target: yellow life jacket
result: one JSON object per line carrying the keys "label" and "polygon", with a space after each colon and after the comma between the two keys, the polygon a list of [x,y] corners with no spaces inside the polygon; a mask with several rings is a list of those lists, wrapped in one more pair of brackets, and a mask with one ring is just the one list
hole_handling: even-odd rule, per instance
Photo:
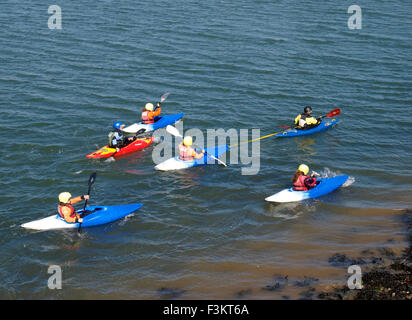
{"label": "yellow life jacket", "polygon": [[304,128],[305,126],[305,124],[309,126],[318,124],[318,120],[315,118],[311,116],[308,117],[307,115],[303,113],[304,114],[300,114],[295,118],[294,123],[296,126],[300,128]]}

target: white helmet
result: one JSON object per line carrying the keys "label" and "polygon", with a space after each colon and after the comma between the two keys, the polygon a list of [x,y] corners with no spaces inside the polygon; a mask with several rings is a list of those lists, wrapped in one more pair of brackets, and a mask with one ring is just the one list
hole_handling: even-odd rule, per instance
{"label": "white helmet", "polygon": [[71,197],[72,197],[70,193],[68,192],[63,192],[61,193],[60,193],[58,198],[61,203],[68,203]]}
{"label": "white helmet", "polygon": [[154,107],[155,106],[151,103],[146,103],[145,108],[145,109],[149,111],[153,111]]}
{"label": "white helmet", "polygon": [[185,138],[184,136],[183,144],[186,146],[191,146],[193,144],[193,140],[191,136],[186,136]]}
{"label": "white helmet", "polygon": [[298,170],[302,172],[303,173],[305,174],[303,175],[307,175],[309,171],[309,167],[306,165],[305,164],[301,164],[298,168]]}

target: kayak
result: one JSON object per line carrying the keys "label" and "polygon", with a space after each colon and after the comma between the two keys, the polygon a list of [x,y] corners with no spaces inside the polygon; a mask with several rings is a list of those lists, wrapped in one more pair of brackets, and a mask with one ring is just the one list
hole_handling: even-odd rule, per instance
{"label": "kayak", "polygon": [[281,137],[290,137],[307,135],[316,133],[327,129],[332,127],[340,121],[337,119],[330,119],[332,120],[322,122],[317,126],[315,128],[304,130],[298,130],[294,128],[289,129],[279,133],[274,136]]}
{"label": "kayak", "polygon": [[[120,219],[134,212],[143,205],[139,203],[134,204],[109,206],[91,206],[86,208],[86,211],[95,211],[85,216],[81,225],[82,227],[92,227],[112,222]],[[20,225],[24,228],[38,230],[64,229],[75,228],[79,228],[79,223],[68,223],[57,214],[45,218]],[[76,211],[79,213],[83,212],[83,209]]]}
{"label": "kayak", "polygon": [[229,147],[226,145],[219,146],[212,148],[205,148],[206,153],[201,159],[197,159],[192,161],[188,161],[180,160],[178,156],[169,159],[155,166],[156,170],[164,171],[177,170],[184,169],[201,165],[215,164],[217,161],[210,157],[209,154],[214,156],[214,157],[218,158],[227,151]]}
{"label": "kayak", "polygon": [[116,154],[116,149],[112,148],[107,145],[103,147],[98,150],[87,155],[85,156],[92,159],[99,158],[108,158],[112,156],[115,157],[124,155],[147,147],[153,142],[153,137],[148,137],[150,138],[138,139],[134,140],[133,142],[122,148]]}
{"label": "kayak", "polygon": [[126,133],[135,133],[142,129],[146,129],[141,133],[144,133],[152,131],[171,125],[175,124],[178,121],[184,116],[184,113],[177,113],[179,114],[169,115],[157,116],[153,119],[156,121],[152,124],[143,124],[142,122],[136,123],[127,127],[122,130]]}
{"label": "kayak", "polygon": [[348,175],[342,175],[338,176],[329,178],[318,179],[319,182],[317,186],[307,191],[296,191],[292,189],[294,188],[285,189],[271,196],[266,198],[265,200],[271,202],[292,202],[315,198],[322,196],[331,192],[342,186],[348,179]]}

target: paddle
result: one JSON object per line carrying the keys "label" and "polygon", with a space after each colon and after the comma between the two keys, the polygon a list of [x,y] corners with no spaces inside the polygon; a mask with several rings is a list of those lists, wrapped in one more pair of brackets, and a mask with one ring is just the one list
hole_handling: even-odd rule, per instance
{"label": "paddle", "polygon": [[[91,186],[92,186],[96,178],[96,172],[92,173],[89,179],[88,184],[88,190],[87,195],[89,195],[91,190]],[[81,233],[81,227],[82,223],[80,222],[79,224],[78,233]],[[83,210],[84,212],[87,204],[87,202],[88,200],[86,199]]]}
{"label": "paddle", "polygon": [[[179,133],[178,129],[170,125],[169,124],[166,128],[167,132],[168,132],[172,135],[183,139],[183,136]],[[226,167],[227,166],[223,161],[204,151],[205,154],[209,155],[212,159],[216,160],[220,163]],[[199,146],[195,145],[196,146],[200,148]]]}
{"label": "paddle", "polygon": [[170,94],[171,93],[165,93],[165,94],[161,96],[160,100],[157,104],[154,110],[156,110],[160,105],[160,104],[164,102]]}
{"label": "paddle", "polygon": [[316,176],[320,176],[320,174],[313,170],[312,171],[312,175]]}
{"label": "paddle", "polygon": [[[335,109],[331,111],[327,114],[323,116],[320,117],[322,118],[329,117],[333,117],[339,115],[340,113],[340,109],[338,108],[336,109]],[[282,125],[280,126],[279,127],[279,128],[284,129],[288,129],[294,127],[292,126]]]}

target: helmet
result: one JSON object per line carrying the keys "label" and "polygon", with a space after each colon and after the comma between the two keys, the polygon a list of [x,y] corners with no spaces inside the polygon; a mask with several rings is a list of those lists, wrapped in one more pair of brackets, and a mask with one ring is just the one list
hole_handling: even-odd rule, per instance
{"label": "helmet", "polygon": [[305,175],[308,174],[309,170],[309,167],[307,165],[303,164],[301,164],[298,169],[300,171],[304,173]]}
{"label": "helmet", "polygon": [[145,109],[149,111],[153,111],[154,107],[155,106],[151,103],[146,103],[145,108]]}
{"label": "helmet", "polygon": [[183,144],[186,146],[191,146],[193,142],[193,140],[191,136],[186,136],[183,141]]}
{"label": "helmet", "polygon": [[121,121],[116,121],[115,123],[114,121],[113,127],[114,129],[118,129],[119,130],[123,124]]}
{"label": "helmet", "polygon": [[306,106],[304,109],[304,113],[309,113],[307,112],[312,111],[312,108],[310,106]]}
{"label": "helmet", "polygon": [[68,203],[71,197],[72,197],[70,193],[68,192],[63,192],[59,194],[59,198],[58,196],[60,202],[64,203]]}

